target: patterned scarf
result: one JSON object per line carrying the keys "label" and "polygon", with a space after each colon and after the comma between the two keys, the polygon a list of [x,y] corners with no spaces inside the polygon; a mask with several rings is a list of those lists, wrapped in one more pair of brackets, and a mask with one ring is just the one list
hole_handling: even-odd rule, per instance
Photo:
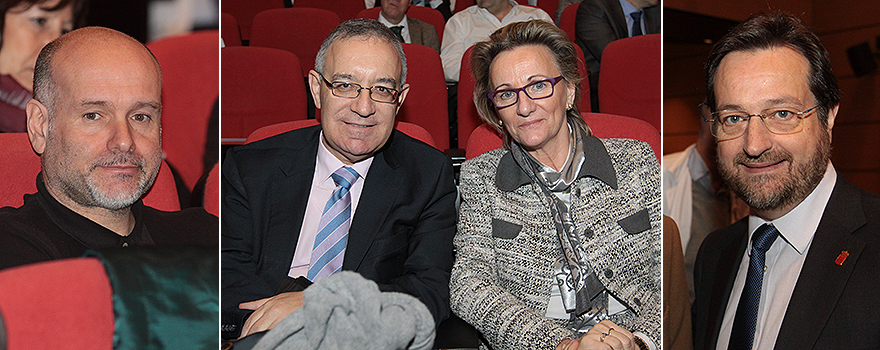
{"label": "patterned scarf", "polygon": [[592,325],[607,317],[607,296],[604,287],[589,264],[587,256],[573,223],[568,208],[553,192],[567,191],[576,178],[585,161],[584,148],[585,131],[576,125],[569,124],[570,136],[570,148],[567,161],[560,172],[556,172],[541,164],[517,143],[511,143],[511,154],[518,165],[541,189],[546,201],[550,203],[551,216],[554,221],[563,254],[554,274],[561,293],[564,306],[567,312],[571,313],[571,325],[575,330]]}

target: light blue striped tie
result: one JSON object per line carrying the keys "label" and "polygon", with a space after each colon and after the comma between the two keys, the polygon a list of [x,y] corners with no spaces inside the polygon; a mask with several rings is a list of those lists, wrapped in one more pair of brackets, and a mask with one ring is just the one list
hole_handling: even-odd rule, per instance
{"label": "light blue striped tie", "polygon": [[308,271],[307,278],[313,282],[331,275],[341,270],[351,219],[351,196],[349,191],[353,183],[358,179],[359,175],[355,170],[349,167],[341,167],[331,175],[337,187],[328,201],[320,220],[319,227],[314,246],[311,254],[310,267]]}

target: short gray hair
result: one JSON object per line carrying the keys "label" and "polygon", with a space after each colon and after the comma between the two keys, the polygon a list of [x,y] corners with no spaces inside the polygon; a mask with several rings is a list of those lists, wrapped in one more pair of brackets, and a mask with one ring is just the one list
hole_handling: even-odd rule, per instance
{"label": "short gray hair", "polygon": [[315,70],[323,75],[326,55],[329,48],[333,43],[339,40],[357,38],[372,39],[374,38],[393,46],[399,56],[402,68],[399,85],[400,87],[405,83],[407,70],[406,59],[401,43],[394,33],[387,27],[375,19],[369,19],[357,18],[345,22],[336,27],[324,41],[321,46],[317,54],[315,62]]}

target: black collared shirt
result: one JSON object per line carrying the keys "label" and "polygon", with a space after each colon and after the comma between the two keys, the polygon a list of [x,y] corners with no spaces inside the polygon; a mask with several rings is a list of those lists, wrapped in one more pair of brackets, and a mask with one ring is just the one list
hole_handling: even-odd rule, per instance
{"label": "black collared shirt", "polygon": [[135,221],[135,226],[128,236],[121,236],[77,213],[64,206],[48,193],[39,174],[37,180],[38,193],[25,195],[25,204],[18,208],[6,207],[0,209],[0,269],[41,261],[74,257],[79,256],[88,249],[124,248],[130,246],[168,246],[183,245],[216,246],[218,242],[218,218],[199,208],[191,208],[176,212],[164,212],[145,206],[140,199],[131,208]]}

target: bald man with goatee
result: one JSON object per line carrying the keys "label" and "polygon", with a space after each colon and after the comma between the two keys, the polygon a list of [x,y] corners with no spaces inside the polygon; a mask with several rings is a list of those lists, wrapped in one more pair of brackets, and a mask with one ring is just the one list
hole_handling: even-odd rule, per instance
{"label": "bald man with goatee", "polygon": [[161,161],[162,72],[157,61],[145,46],[125,34],[106,28],[88,27],[69,32],[45,46],[37,59],[34,82],[34,98],[27,103],[27,131],[33,150],[41,156],[41,172],[35,180],[39,191],[25,196],[25,204],[18,208],[0,208],[0,269],[41,261],[79,256],[87,249],[123,248],[132,246],[217,245],[218,219],[199,208],[175,212],[165,212],[145,206],[140,199],[150,188],[157,176]]}

